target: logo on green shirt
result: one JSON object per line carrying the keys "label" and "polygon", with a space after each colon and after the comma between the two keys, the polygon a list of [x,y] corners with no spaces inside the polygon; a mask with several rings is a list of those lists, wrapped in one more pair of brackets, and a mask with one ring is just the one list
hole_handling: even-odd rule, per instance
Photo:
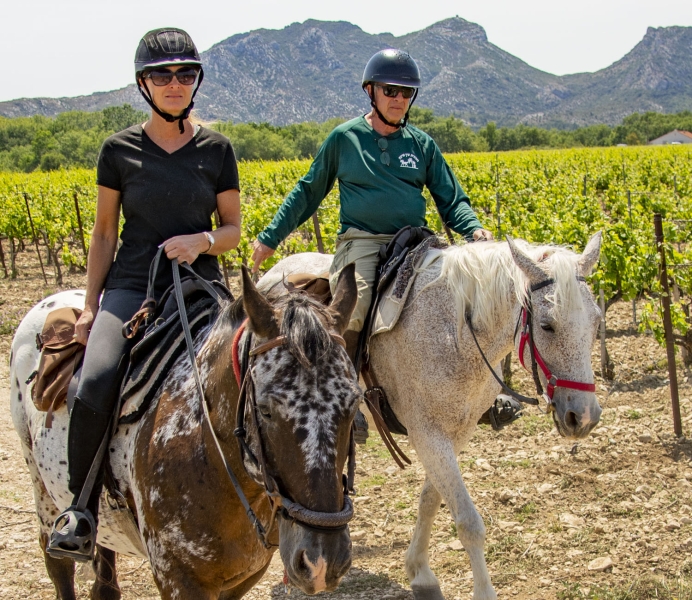
{"label": "logo on green shirt", "polygon": [[418,169],[417,164],[419,161],[418,157],[411,153],[404,153],[399,156],[400,167],[405,168]]}

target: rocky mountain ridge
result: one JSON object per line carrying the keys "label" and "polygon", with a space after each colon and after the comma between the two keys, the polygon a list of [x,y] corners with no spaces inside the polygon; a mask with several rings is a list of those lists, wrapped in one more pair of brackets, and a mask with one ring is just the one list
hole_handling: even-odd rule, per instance
{"label": "rocky mountain ridge", "polygon": [[[641,42],[619,61],[598,72],[559,76],[540,71],[489,42],[483,27],[455,16],[399,38],[387,33],[372,35],[347,22],[304,21],[278,30],[262,29],[230,37],[204,52],[205,80],[196,100],[196,107],[204,120],[231,120],[235,122],[268,122],[277,125],[359,115],[368,109],[368,101],[359,85],[363,68],[371,54],[387,46],[407,49],[420,65],[423,83],[418,103],[440,115],[454,115],[477,127],[492,120],[501,125],[522,123],[545,126],[571,127],[597,123],[617,124],[630,113],[647,111],[670,112],[692,109],[692,62],[688,59],[692,45],[692,27],[649,28]],[[134,84],[118,90],[73,98],[36,98],[0,102],[0,116],[54,115],[65,110],[96,110],[125,103],[147,110]]]}

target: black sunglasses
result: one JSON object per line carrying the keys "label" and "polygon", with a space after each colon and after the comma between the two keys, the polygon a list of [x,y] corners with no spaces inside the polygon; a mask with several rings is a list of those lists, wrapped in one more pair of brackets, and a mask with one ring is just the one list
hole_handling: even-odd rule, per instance
{"label": "black sunglasses", "polygon": [[413,95],[415,91],[415,88],[392,85],[381,85],[377,87],[381,88],[385,96],[391,98],[396,98],[400,92],[404,99],[410,99]]}
{"label": "black sunglasses", "polygon": [[387,139],[383,137],[384,138],[379,138],[377,142],[378,146],[381,150],[380,161],[383,165],[388,166],[390,165],[390,156],[387,151],[388,147],[388,143]]}
{"label": "black sunglasses", "polygon": [[160,70],[150,71],[143,76],[150,79],[155,86],[165,86],[170,84],[175,76],[180,85],[191,85],[195,82],[198,75],[198,70],[191,68],[186,69],[182,69],[175,72],[168,70]]}

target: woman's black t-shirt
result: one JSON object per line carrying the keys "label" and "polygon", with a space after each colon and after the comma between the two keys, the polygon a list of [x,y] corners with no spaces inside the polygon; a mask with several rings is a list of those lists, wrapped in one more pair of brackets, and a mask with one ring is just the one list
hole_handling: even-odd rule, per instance
{"label": "woman's black t-shirt", "polygon": [[[220,133],[201,127],[185,146],[169,154],[147,136],[141,125],[135,125],[108,138],[104,143],[98,161],[97,184],[119,191],[124,223],[120,238],[122,242],[107,277],[105,289],[113,288],[146,291],[150,264],[160,244],[173,236],[198,233],[212,230],[212,215],[217,207],[216,195],[231,189],[239,189],[237,164],[230,141]],[[192,265],[193,269],[205,279],[213,280],[221,278],[217,257],[201,253]],[[170,267],[160,265],[156,283],[157,296],[173,282]]]}

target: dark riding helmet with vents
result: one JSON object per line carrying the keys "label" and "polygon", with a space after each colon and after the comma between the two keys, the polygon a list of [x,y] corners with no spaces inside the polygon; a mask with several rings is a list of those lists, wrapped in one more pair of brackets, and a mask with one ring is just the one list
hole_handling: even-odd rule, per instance
{"label": "dark riding helmet with vents", "polygon": [[[169,122],[174,122],[178,120],[181,133],[185,132],[183,122],[188,117],[194,105],[194,98],[204,77],[201,59],[194,43],[188,33],[181,29],[168,27],[153,30],[145,34],[139,43],[135,58],[135,75],[138,88],[145,100],[157,114]],[[142,86],[140,80],[146,72],[159,68],[184,65],[199,67],[199,73],[196,86],[190,104],[180,115],[174,116],[160,110],[154,103],[146,88]]]}
{"label": "dark riding helmet with vents", "polygon": [[[405,51],[390,48],[378,52],[371,57],[366,66],[363,74],[362,85],[364,90],[369,84],[392,85],[416,88],[409,104],[409,110],[417,96],[421,81],[419,68],[413,58]],[[409,112],[408,110],[402,122],[394,124],[387,121],[376,106],[373,92],[368,92],[371,100],[371,105],[381,120],[392,127],[404,127],[408,120]]]}

